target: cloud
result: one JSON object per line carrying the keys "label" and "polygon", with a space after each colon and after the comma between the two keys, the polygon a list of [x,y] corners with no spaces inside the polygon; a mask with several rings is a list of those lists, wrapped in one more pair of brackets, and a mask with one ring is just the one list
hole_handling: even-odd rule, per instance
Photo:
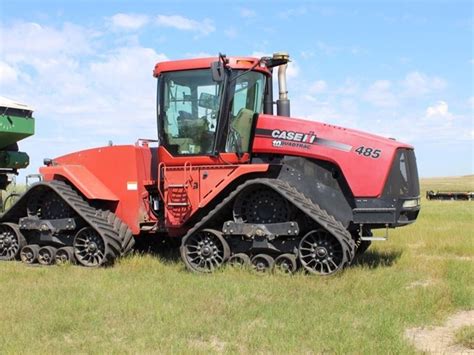
{"label": "cloud", "polygon": [[197,52],[195,53],[187,53],[184,55],[188,58],[204,58],[217,57],[218,53],[213,54],[215,55],[208,53],[210,52]]}
{"label": "cloud", "polygon": [[174,28],[179,30],[196,32],[202,35],[208,35],[216,30],[213,24],[212,20],[207,18],[201,21],[198,21],[184,17],[180,15],[173,15],[169,16],[163,15],[158,15],[156,19],[157,25],[164,27]]}
{"label": "cloud", "polygon": [[404,91],[403,94],[407,96],[416,97],[422,96],[430,93],[444,89],[447,85],[445,80],[441,78],[435,76],[431,77],[423,73],[416,71],[407,74],[401,83],[401,85]]}
{"label": "cloud", "polygon": [[254,10],[246,8],[241,8],[240,11],[240,16],[246,18],[252,18],[256,17],[256,12]]}
{"label": "cloud", "polygon": [[351,78],[347,78],[344,82],[343,85],[336,90],[336,94],[347,95],[353,95],[357,94],[360,90],[360,84],[355,80]]}
{"label": "cloud", "polygon": [[[153,66],[159,61],[167,60],[166,55],[136,43],[110,47],[110,42],[103,40],[101,33],[111,28],[94,29],[68,24],[56,26],[43,26],[33,23],[22,23],[18,22],[6,27],[0,27],[3,48],[0,52],[0,75],[2,94],[35,107],[35,114],[38,133],[21,144],[31,150],[32,162],[28,172],[34,171],[44,156],[54,157],[68,152],[105,144],[110,139],[117,143],[133,143],[137,138],[145,136],[152,138],[156,137],[155,103],[156,99],[156,81],[152,76]],[[66,137],[65,143],[53,144],[59,137]],[[116,37],[118,43],[124,43],[121,37]]]}
{"label": "cloud", "polygon": [[112,24],[114,27],[129,30],[136,30],[146,25],[149,21],[149,17],[145,15],[139,14],[130,14],[118,13],[111,17]]}
{"label": "cloud", "polygon": [[395,95],[392,91],[392,85],[391,81],[387,80],[378,80],[371,84],[368,88],[363,96],[364,100],[370,103],[374,106],[381,107],[393,107],[397,105],[398,101]]}
{"label": "cloud", "polygon": [[0,61],[0,83],[4,85],[11,84],[17,81],[18,76],[16,71],[13,67],[2,61]]}
{"label": "cloud", "polygon": [[433,105],[428,107],[426,110],[426,117],[429,118],[444,118],[449,120],[453,120],[453,115],[449,112],[448,107],[448,105],[446,101],[439,101]]}
{"label": "cloud", "polygon": [[317,41],[316,44],[317,48],[322,52],[327,55],[331,55],[341,50],[339,49],[341,48],[334,46],[330,45],[322,41]]}
{"label": "cloud", "polygon": [[92,43],[96,34],[95,32],[73,24],[67,23],[63,24],[60,28],[55,28],[48,26],[43,26],[39,24],[31,22],[23,22],[10,26],[0,26],[0,33],[2,40],[2,54],[8,62],[18,62],[23,61],[28,62],[37,57],[45,55],[52,59],[58,55],[70,55],[79,54],[83,55],[90,54],[92,50]]}
{"label": "cloud", "polygon": [[315,82],[309,87],[309,91],[313,94],[317,94],[325,92],[327,88],[327,83],[323,80],[319,80]]}
{"label": "cloud", "polygon": [[474,110],[474,96],[470,96],[472,97],[468,98],[467,102],[471,109],[472,110]]}
{"label": "cloud", "polygon": [[305,6],[301,6],[296,8],[291,8],[280,12],[278,15],[279,17],[284,19],[288,19],[292,17],[296,17],[304,15],[307,13],[307,9]]}
{"label": "cloud", "polygon": [[289,64],[288,62],[287,74],[287,78],[290,79],[294,79],[299,76],[300,70],[298,63],[294,60],[290,60],[292,61]]}

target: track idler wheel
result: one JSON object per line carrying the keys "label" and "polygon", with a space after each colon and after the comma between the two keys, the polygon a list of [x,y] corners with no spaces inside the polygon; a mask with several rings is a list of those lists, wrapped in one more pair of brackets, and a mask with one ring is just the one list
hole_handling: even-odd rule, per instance
{"label": "track idler wheel", "polygon": [[51,246],[45,246],[41,248],[40,248],[38,252],[38,260],[39,264],[44,265],[51,265],[55,263],[56,251],[57,249]]}
{"label": "track idler wheel", "polygon": [[251,260],[249,256],[247,254],[243,253],[239,253],[232,255],[229,259],[228,264],[233,267],[238,268],[243,268],[247,267],[251,265]]}
{"label": "track idler wheel", "polygon": [[61,265],[69,263],[75,264],[76,263],[76,259],[74,253],[74,248],[72,247],[61,247],[63,248],[59,248],[56,252],[55,260],[56,264]]}
{"label": "track idler wheel", "polygon": [[271,272],[272,269],[274,264],[274,259],[270,255],[264,254],[258,254],[251,258],[251,263],[255,271],[261,273],[266,273]]}
{"label": "track idler wheel", "polygon": [[21,250],[26,244],[26,240],[19,230],[17,225],[10,223],[4,223],[0,225],[0,260],[7,261],[16,259],[18,257]]}
{"label": "track idler wheel", "polygon": [[286,253],[282,254],[275,259],[274,266],[275,271],[287,274],[292,274],[296,272],[297,268],[297,260],[295,254]]}
{"label": "track idler wheel", "polygon": [[349,263],[348,256],[350,253],[346,244],[325,230],[321,229],[317,229],[309,232],[301,239],[298,250],[299,252],[299,259],[305,270],[312,274],[325,275],[331,275],[341,270]]}
{"label": "track idler wheel", "polygon": [[97,267],[102,265],[107,262],[106,255],[106,245],[100,234],[91,227],[83,227],[76,235],[73,243],[74,253],[76,258],[79,263],[84,266],[89,267]]}
{"label": "track idler wheel", "polygon": [[182,241],[182,245],[180,249],[182,258],[187,268],[195,272],[202,272],[207,273],[212,272],[221,267],[228,259],[230,255],[230,249],[227,241],[223,238],[222,233],[216,230],[208,229],[203,229],[192,234]]}
{"label": "track idler wheel", "polygon": [[20,253],[20,260],[26,264],[33,264],[37,262],[38,260],[38,256],[40,248],[40,246],[35,244],[30,244],[32,245],[27,245],[23,247]]}

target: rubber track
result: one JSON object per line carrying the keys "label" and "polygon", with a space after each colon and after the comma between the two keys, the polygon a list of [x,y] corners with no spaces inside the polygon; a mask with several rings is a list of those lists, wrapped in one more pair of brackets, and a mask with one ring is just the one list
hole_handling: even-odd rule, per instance
{"label": "rubber track", "polygon": [[117,215],[110,211],[100,211],[103,218],[111,225],[113,225],[114,229],[119,235],[121,242],[121,256],[128,254],[132,249],[135,243],[135,240],[131,231],[127,224],[122,221]]}
{"label": "rubber track", "polygon": [[190,229],[183,238],[183,242],[189,236],[207,224],[212,218],[238,195],[242,191],[246,188],[252,185],[264,185],[274,190],[311,218],[323,228],[339,240],[346,244],[348,252],[347,259],[351,264],[355,254],[355,243],[351,235],[342,224],[315,203],[286,182],[281,180],[265,178],[259,178],[246,181],[224,199],[199,222]]}
{"label": "rubber track", "polygon": [[[54,180],[49,182],[39,182],[32,186],[5,214],[1,216],[0,221],[10,219],[11,215],[18,216],[17,208],[21,208],[22,203],[25,207],[27,200],[30,194],[35,192],[38,187],[46,187],[52,190],[57,194],[91,227],[101,236],[106,243],[106,255],[104,264],[111,264],[117,257],[121,255],[122,249],[122,241],[119,232],[115,230],[114,225],[109,223],[100,210],[97,210],[89,205],[71,186],[61,181]],[[17,219],[14,223],[18,223]]]}

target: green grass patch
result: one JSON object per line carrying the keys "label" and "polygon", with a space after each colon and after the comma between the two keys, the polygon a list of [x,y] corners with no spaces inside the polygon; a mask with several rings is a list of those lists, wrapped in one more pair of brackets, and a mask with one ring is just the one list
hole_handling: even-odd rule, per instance
{"label": "green grass patch", "polygon": [[470,325],[472,326],[465,326],[460,328],[455,334],[455,344],[457,344],[469,349],[474,349],[474,326]]}
{"label": "green grass patch", "polygon": [[[168,352],[187,353],[229,352],[304,353],[415,353],[414,349],[403,337],[405,328],[436,324],[458,309],[473,309],[474,290],[472,284],[474,247],[472,242],[473,202],[449,201],[424,201],[418,222],[410,226],[391,231],[389,241],[374,243],[367,253],[341,274],[325,278],[303,275],[257,275],[247,270],[223,269],[211,275],[198,275],[187,272],[180,261],[151,255],[135,255],[122,259],[113,268],[89,269],[73,266],[34,267],[15,262],[0,263],[0,352],[11,353],[78,353]],[[471,186],[473,178],[469,176],[465,181],[463,186]]]}

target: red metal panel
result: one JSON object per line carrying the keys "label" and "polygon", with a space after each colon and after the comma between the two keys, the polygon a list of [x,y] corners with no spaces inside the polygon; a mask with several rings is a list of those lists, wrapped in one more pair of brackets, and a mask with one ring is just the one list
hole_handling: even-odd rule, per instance
{"label": "red metal panel", "polygon": [[114,212],[129,226],[135,235],[139,234],[141,222],[157,220],[149,211],[146,202],[148,194],[144,184],[152,181],[151,152],[149,148],[142,146],[125,145],[97,148],[77,152],[54,159],[54,166],[40,168],[41,173],[45,175],[46,179],[50,180],[59,175],[69,180],[87,197],[93,199],[104,199],[114,201],[118,201]]}
{"label": "red metal panel", "polygon": [[[414,149],[410,146],[397,141],[366,133],[323,123],[292,118],[267,115],[259,115],[252,151],[256,153],[273,153],[277,154],[301,156],[329,161],[340,167],[355,197],[377,197],[381,194],[396,152],[396,148],[405,148]],[[366,156],[355,151],[360,147],[380,150],[380,154],[373,154]]]}
{"label": "red metal panel", "polygon": [[[163,62],[156,64],[153,74],[156,77],[164,72],[185,70],[202,69],[210,68],[212,62],[216,62],[220,59],[216,57],[211,57],[209,58],[205,58],[182,60]],[[245,70],[249,69],[255,65],[260,59],[255,58],[245,57],[228,57],[229,62],[228,65],[233,69],[240,69]],[[258,66],[253,70],[262,72],[269,75],[270,71],[265,67]]]}
{"label": "red metal panel", "polygon": [[112,201],[118,201],[119,199],[116,195],[85,167],[80,165],[59,165],[61,166],[40,167],[40,173],[44,175],[45,180],[50,181],[56,176],[61,176],[70,181],[87,199],[96,199]]}
{"label": "red metal panel", "polygon": [[241,176],[246,174],[258,172],[263,173],[267,171],[269,166],[268,164],[217,165],[192,166],[188,164],[185,166],[179,166],[165,168],[164,177],[165,202],[166,206],[166,215],[165,222],[167,227],[172,228],[181,228],[189,218],[193,216],[199,209],[205,208],[225,188],[236,179]]}
{"label": "red metal panel", "polygon": [[158,148],[158,156],[159,162],[161,162],[168,166],[183,166],[187,162],[194,166],[203,165],[222,165],[237,164],[241,164],[249,162],[250,158],[249,153],[244,153],[242,157],[240,157],[234,153],[221,153],[216,156],[176,156],[172,156],[163,145]]}

